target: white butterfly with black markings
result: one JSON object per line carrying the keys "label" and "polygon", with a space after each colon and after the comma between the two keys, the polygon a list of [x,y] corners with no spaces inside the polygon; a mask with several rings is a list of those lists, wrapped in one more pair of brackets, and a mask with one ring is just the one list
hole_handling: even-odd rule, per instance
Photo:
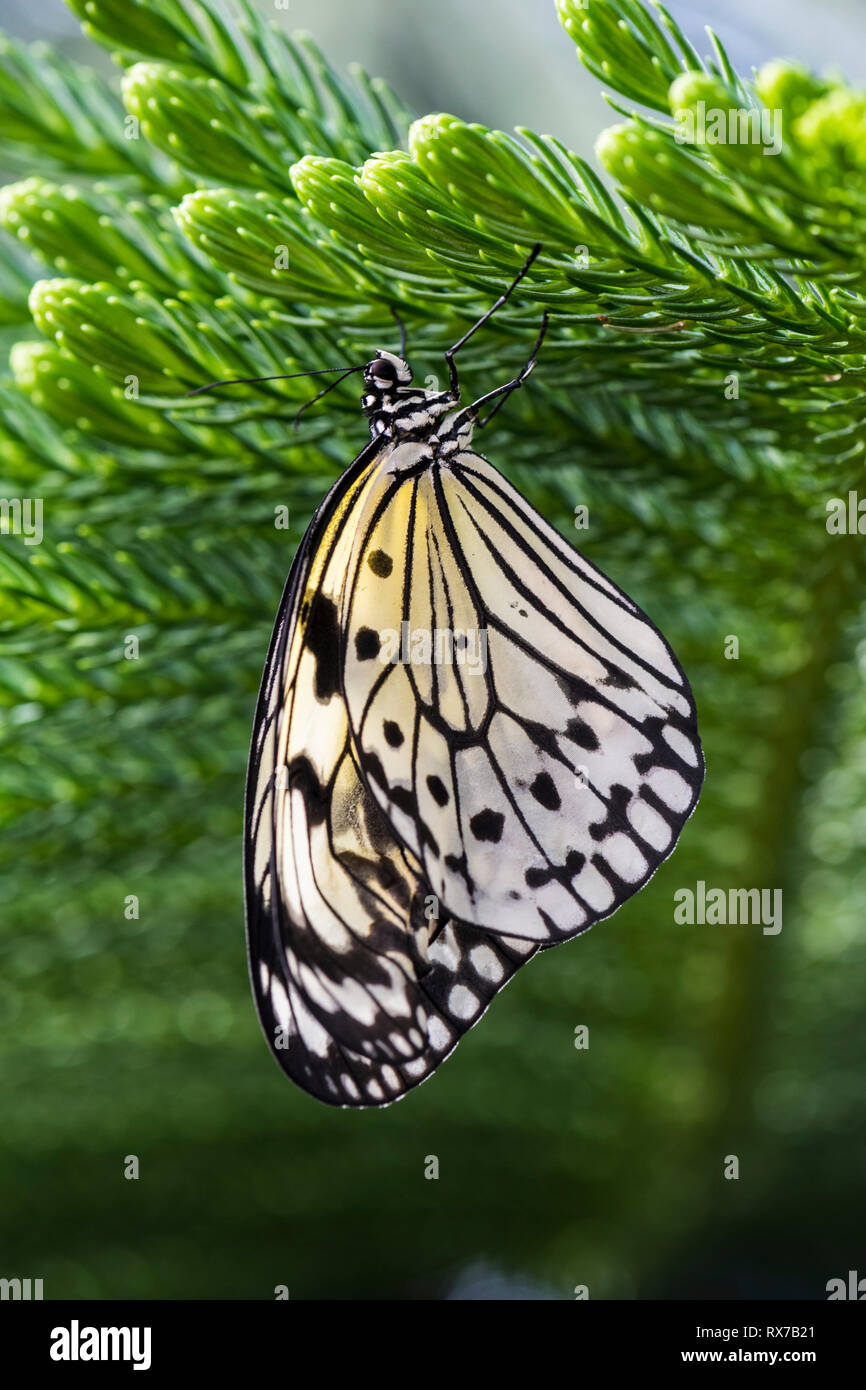
{"label": "white butterfly with black markings", "polygon": [[297,552],[279,608],[256,712],[247,784],[245,861],[248,947],[252,987],[265,1036],[280,1067],[309,1094],[336,1106],[385,1106],[427,1078],[483,1013],[492,998],[533,954],[578,935],[634,895],[670,853],[698,799],[704,768],[691,689],[668,643],[635,604],[577,552],[472,445],[472,433],[531,372],[546,324],[521,375],[462,409],[454,355],[515,289],[537,254],[537,247],[503,297],[446,355],[451,380],[445,392],[419,390],[403,357],[381,350],[363,369],[371,440],[323,500]]}

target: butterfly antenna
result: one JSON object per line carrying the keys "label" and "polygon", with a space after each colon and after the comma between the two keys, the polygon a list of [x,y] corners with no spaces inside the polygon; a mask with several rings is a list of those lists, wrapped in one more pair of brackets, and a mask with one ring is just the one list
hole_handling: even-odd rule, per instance
{"label": "butterfly antenna", "polygon": [[299,425],[300,419],[303,413],[313,405],[338,386],[349,376],[359,371],[363,370],[366,364],[361,365],[344,370],[342,375],[328,385],[314,397],[301,406],[294,418],[293,427],[296,431]]}
{"label": "butterfly antenna", "polygon": [[279,380],[296,379],[302,377],[339,372],[343,372],[344,376],[363,369],[365,363],[351,368],[337,367],[300,372],[291,374],[250,378],[227,379],[214,381],[185,393],[185,398],[208,392],[213,389],[236,384],[254,384]]}
{"label": "butterfly antenna", "polygon": [[459,394],[459,381],[454,356],[491,318],[506,302],[523,279],[542,250],[541,243],[536,243],[533,247],[524,263],[507,288],[494,303],[461,338],[444,354],[449,370],[449,384],[451,393],[455,395]]}
{"label": "butterfly antenna", "polygon": [[391,306],[391,313],[398,327],[400,334],[400,358],[405,361],[405,357],[407,341],[407,332],[405,324],[398,312]]}

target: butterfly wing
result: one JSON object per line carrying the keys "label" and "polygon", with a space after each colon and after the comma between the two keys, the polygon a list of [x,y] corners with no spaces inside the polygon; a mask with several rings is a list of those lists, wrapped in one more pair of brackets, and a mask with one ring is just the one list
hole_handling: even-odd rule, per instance
{"label": "butterfly wing", "polygon": [[340,619],[355,528],[388,448],[373,441],[335,485],[314,518],[296,556],[278,612],[256,712],[247,783],[245,855],[248,954],[252,986],[263,1031],[280,1066],[304,1089],[332,1105],[385,1105],[427,1077],[535,948],[524,940],[489,939],[474,926],[454,920],[435,903],[419,860],[397,839],[357,768],[341,684],[343,641]]}
{"label": "butterfly wing", "polygon": [[[356,534],[341,622],[356,637],[346,656],[344,687],[354,743],[364,779],[393,827],[449,913],[495,937],[503,933],[547,947],[575,935],[611,913],[642,886],[672,850],[701,790],[704,766],[691,687],[665,639],[635,604],[549,525],[488,461],[466,451],[445,466],[420,471],[399,490],[381,474],[365,499],[365,517]],[[399,649],[381,641],[382,629],[400,631]]]}

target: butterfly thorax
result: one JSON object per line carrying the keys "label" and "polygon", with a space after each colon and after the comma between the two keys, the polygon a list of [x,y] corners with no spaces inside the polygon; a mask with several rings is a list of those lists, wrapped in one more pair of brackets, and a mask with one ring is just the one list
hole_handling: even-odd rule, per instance
{"label": "butterfly thorax", "polygon": [[374,439],[392,440],[397,444],[415,442],[430,445],[430,457],[444,459],[467,447],[470,441],[474,419],[467,411],[454,411],[459,399],[451,391],[435,392],[412,386],[412,371],[401,358],[382,350],[366,367],[364,373],[366,391],[362,403]]}

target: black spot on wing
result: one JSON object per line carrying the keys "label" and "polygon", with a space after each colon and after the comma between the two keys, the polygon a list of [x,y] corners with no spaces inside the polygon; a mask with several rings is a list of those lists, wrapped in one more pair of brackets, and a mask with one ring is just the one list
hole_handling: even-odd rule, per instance
{"label": "black spot on wing", "polygon": [[572,849],[567,852],[564,863],[560,866],[540,867],[531,867],[527,869],[524,876],[528,888],[540,888],[553,881],[557,881],[568,887],[571,881],[582,869],[586,861],[585,856],[577,850]]}
{"label": "black spot on wing", "polygon": [[421,846],[428,848],[435,858],[439,858],[440,852],[438,843],[429,827],[423,819],[419,816],[418,823]]}
{"label": "black spot on wing", "polygon": [[540,750],[555,758],[560,756],[555,732],[550,728],[539,723],[527,720],[523,724],[524,730]]}
{"label": "black spot on wing", "polygon": [[565,730],[565,735],[578,746],[586,751],[596,751],[599,747],[599,740],[590,725],[578,718],[573,718],[568,723]]}
{"label": "black spot on wing", "polygon": [[324,703],[329,701],[339,688],[340,644],[338,616],[336,607],[332,600],[319,591],[314,595],[310,604],[305,629],[305,643],[315,659],[315,693],[317,700]]}
{"label": "black spot on wing", "polygon": [[555,784],[551,776],[546,772],[540,772],[536,777],[530,788],[531,793],[537,802],[548,810],[554,811],[559,809],[561,805],[561,800]]}
{"label": "black spot on wing", "polygon": [[641,777],[645,777],[655,765],[655,750],[653,749],[646,753],[634,754],[632,758],[633,763],[637,772]]}
{"label": "black spot on wing", "polygon": [[428,848],[435,859],[440,856],[440,848],[431,830],[419,813],[415,796],[411,789],[399,786],[395,786],[388,789],[387,793],[393,805],[403,812],[415,822],[421,848]]}
{"label": "black spot on wing", "polygon": [[404,736],[398,724],[392,720],[385,720],[383,726],[383,730],[386,741],[392,748],[398,748],[404,743]]}
{"label": "black spot on wing", "polygon": [[376,576],[381,578],[385,578],[389,577],[393,569],[393,560],[387,553],[379,548],[368,555],[368,563],[369,567]]}
{"label": "black spot on wing", "polygon": [[363,769],[370,781],[374,782],[387,794],[389,790],[389,783],[380,759],[377,754],[361,749],[361,761]]}
{"label": "black spot on wing", "polygon": [[459,856],[449,854],[445,856],[444,862],[447,869],[454,874],[458,874],[464,879],[470,896],[474,895],[474,881],[468,869],[467,861],[465,853]]}
{"label": "black spot on wing", "polygon": [[626,672],[611,662],[606,663],[608,673],[601,683],[606,686],[614,687],[620,689],[632,689],[637,688],[636,683]]}
{"label": "black spot on wing", "polygon": [[415,800],[412,791],[408,788],[397,786],[390,788],[388,793],[391,800],[395,806],[409,816],[414,818],[416,809],[415,804]]}
{"label": "black spot on wing", "polygon": [[359,661],[371,660],[378,656],[381,645],[379,634],[369,627],[361,627],[357,633],[355,639],[356,656]]}
{"label": "black spot on wing", "polygon": [[626,817],[626,810],[632,795],[632,790],[621,784],[613,784],[608,795],[608,812],[604,819],[589,826],[589,833],[596,842],[604,840],[608,836],[622,829],[622,824]]}
{"label": "black spot on wing", "polygon": [[428,789],[436,802],[441,808],[449,803],[449,794],[442,780],[436,774],[430,774],[426,780]]}
{"label": "black spot on wing", "polygon": [[504,815],[489,808],[486,808],[473,816],[470,821],[470,828],[476,840],[498,843],[501,837],[504,826]]}
{"label": "black spot on wing", "polygon": [[588,682],[581,678],[570,674],[556,674],[557,683],[572,706],[576,709],[583,703],[588,701],[598,704],[598,697],[597,692]]}
{"label": "black spot on wing", "polygon": [[307,821],[311,827],[326,822],[330,805],[330,792],[321,783],[312,765],[307,758],[300,756],[293,759],[288,770],[287,786],[290,793],[300,792],[305,808]]}

